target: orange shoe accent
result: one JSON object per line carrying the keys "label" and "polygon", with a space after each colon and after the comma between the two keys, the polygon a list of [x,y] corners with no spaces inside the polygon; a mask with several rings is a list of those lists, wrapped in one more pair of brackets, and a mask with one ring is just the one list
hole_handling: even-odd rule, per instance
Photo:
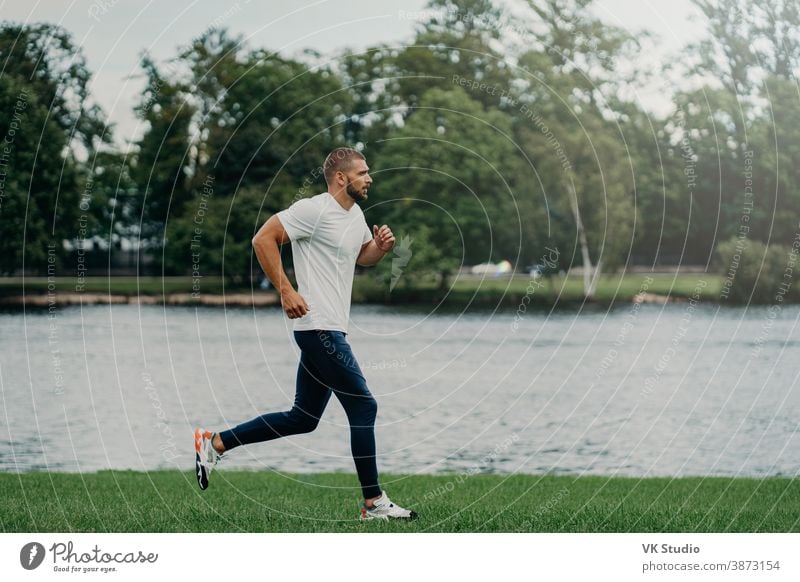
{"label": "orange shoe accent", "polygon": [[201,432],[201,428],[197,428],[194,435],[196,452],[199,454],[202,448],[202,441],[204,438],[210,440],[214,434],[210,431]]}

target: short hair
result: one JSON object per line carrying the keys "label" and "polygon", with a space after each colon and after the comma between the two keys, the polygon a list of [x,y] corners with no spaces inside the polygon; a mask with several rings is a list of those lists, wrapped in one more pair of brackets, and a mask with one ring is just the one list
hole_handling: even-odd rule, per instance
{"label": "short hair", "polygon": [[336,172],[340,171],[345,172],[352,167],[353,160],[358,159],[365,160],[365,156],[358,151],[354,149],[346,147],[341,147],[333,150],[327,156],[323,165],[325,179],[327,183],[331,182]]}

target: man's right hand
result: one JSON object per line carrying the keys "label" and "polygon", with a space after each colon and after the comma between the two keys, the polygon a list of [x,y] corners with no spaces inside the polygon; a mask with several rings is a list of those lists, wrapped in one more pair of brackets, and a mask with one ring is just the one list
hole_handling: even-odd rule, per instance
{"label": "man's right hand", "polygon": [[289,318],[292,319],[303,317],[310,309],[310,308],[305,300],[298,292],[293,289],[281,294],[281,302],[284,310]]}

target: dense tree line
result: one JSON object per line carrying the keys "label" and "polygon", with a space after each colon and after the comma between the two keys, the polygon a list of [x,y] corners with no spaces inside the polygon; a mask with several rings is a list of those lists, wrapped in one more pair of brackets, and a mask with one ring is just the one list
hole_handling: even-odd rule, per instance
{"label": "dense tree line", "polygon": [[[487,0],[431,0],[430,13],[410,41],[327,56],[308,51],[304,59],[293,59],[248,45],[224,30],[209,29],[164,64],[142,54],[141,67],[147,83],[135,111],[147,128],[130,152],[119,152],[86,88],[91,74],[69,35],[56,25],[0,26],[0,140],[0,270],[8,274],[24,268],[43,270],[65,258],[62,240],[79,249],[83,239],[95,237],[112,253],[125,241],[135,241],[164,274],[222,275],[241,283],[258,271],[250,249],[251,235],[270,215],[298,199],[325,190],[319,166],[330,148],[352,144],[365,152],[375,180],[366,209],[367,221],[392,225],[414,277],[437,277],[442,284],[460,266],[507,259],[521,270],[557,247],[561,267],[584,266],[586,292],[591,295],[596,273],[626,266],[689,263],[725,271],[739,244],[768,253],[770,246],[785,250],[774,270],[790,258],[800,219],[800,106],[794,74],[800,64],[800,2],[783,0],[757,5],[738,0],[694,0],[707,20],[707,39],[686,48],[679,62],[637,69],[638,55],[652,47],[655,39],[607,25],[594,14],[591,0],[527,0],[527,12],[511,14]],[[661,119],[641,107],[637,91],[660,82],[673,99],[673,111]]]}

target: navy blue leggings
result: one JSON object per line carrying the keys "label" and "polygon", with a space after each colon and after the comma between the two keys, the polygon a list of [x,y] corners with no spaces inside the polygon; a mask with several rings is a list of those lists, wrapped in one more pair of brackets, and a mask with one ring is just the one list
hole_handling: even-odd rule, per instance
{"label": "navy blue leggings", "polygon": [[351,449],[364,498],[379,497],[382,493],[378,479],[374,426],[377,410],[377,403],[369,391],[364,377],[345,337],[345,333],[338,331],[315,330],[311,331],[294,331],[294,337],[301,351],[301,357],[297,372],[295,401],[291,410],[265,414],[219,434],[227,451],[241,445],[266,441],[290,435],[312,432],[317,426],[332,393],[336,394],[346,413],[350,425]]}

